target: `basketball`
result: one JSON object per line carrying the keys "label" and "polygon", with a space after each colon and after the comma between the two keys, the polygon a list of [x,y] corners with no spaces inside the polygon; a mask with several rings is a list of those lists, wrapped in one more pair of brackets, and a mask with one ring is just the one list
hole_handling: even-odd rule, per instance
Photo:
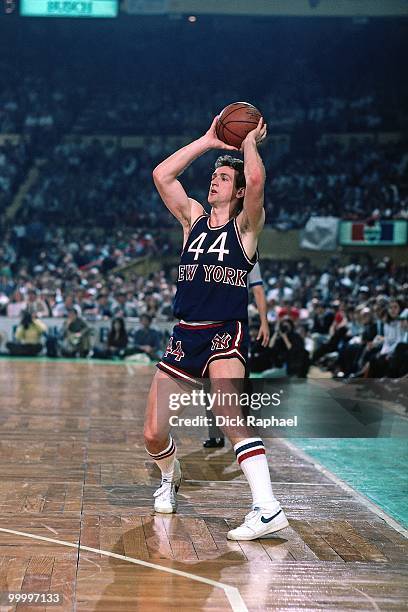
{"label": "basketball", "polygon": [[223,109],[219,116],[216,126],[216,133],[218,138],[227,144],[239,148],[247,135],[251,131],[257,126],[262,115],[258,109],[250,103],[244,102],[237,102],[229,105]]}

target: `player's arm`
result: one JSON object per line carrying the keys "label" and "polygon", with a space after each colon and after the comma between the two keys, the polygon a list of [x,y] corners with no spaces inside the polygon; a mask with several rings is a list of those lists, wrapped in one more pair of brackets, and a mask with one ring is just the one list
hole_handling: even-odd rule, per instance
{"label": "player's arm", "polygon": [[245,233],[249,231],[257,236],[263,228],[265,217],[263,204],[264,202],[265,169],[261,158],[258,151],[258,146],[262,140],[266,137],[266,125],[261,118],[256,128],[248,133],[242,144],[241,149],[244,155],[244,171],[246,183],[245,194],[243,205],[243,209],[239,216],[238,220],[241,231]]}
{"label": "player's arm", "polygon": [[267,318],[267,304],[263,284],[259,262],[257,262],[249,273],[248,276],[248,284],[253,293],[260,320],[260,325],[257,336],[257,340],[261,340],[262,347],[267,347],[270,336],[269,324]]}
{"label": "player's arm", "polygon": [[270,336],[269,324],[267,318],[267,305],[264,288],[262,284],[257,284],[252,287],[253,292],[260,320],[260,327],[258,331],[257,340],[261,340],[262,347],[266,347],[268,345]]}
{"label": "player's arm", "polygon": [[183,172],[195,159],[208,150],[204,141],[200,138],[177,151],[158,165],[153,172],[153,179],[156,187],[164,203],[172,214],[177,218],[184,228],[189,228],[191,223],[192,213],[192,207],[197,208],[197,216],[203,212],[202,206],[196,201],[189,198],[181,183],[178,178]]}
{"label": "player's arm", "polygon": [[193,199],[189,198],[178,178],[191,163],[200,156],[213,148],[235,150],[237,149],[224,143],[217,138],[215,128],[217,117],[215,117],[210,128],[203,136],[175,152],[156,167],[153,172],[153,179],[156,187],[163,201],[172,214],[179,220],[183,227],[189,229],[192,223],[198,216],[204,212],[203,207]]}

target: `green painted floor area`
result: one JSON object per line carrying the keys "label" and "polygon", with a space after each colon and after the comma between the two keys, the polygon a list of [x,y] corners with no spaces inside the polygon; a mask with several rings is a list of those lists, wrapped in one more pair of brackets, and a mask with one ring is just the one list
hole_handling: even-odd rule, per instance
{"label": "green painted floor area", "polygon": [[303,439],[292,439],[292,442],[350,486],[367,497],[403,526],[408,527],[408,439],[388,438],[365,439],[359,438],[329,439],[325,438]]}

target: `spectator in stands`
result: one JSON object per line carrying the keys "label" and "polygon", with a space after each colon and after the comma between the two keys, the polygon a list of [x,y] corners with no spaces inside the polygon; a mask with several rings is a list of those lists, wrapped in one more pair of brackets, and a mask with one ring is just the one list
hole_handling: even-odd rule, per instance
{"label": "spectator in stands", "polygon": [[[330,327],[329,334],[329,339],[316,349],[312,358],[312,363],[316,364],[325,355],[333,352],[337,352],[344,344],[347,340],[348,331],[349,331],[347,318],[345,313],[338,309],[334,316],[334,319]],[[335,307],[339,307],[339,302],[332,302]]]}
{"label": "spectator in stands", "polygon": [[40,294],[40,298],[45,307],[45,312],[44,316],[49,317],[53,317],[53,309],[56,304],[56,295],[55,291],[52,291],[47,289],[43,289]]}
{"label": "spectator in stands", "polygon": [[[2,269],[0,268],[0,272],[3,272],[3,274],[0,273],[0,294],[4,294],[4,295],[8,296],[12,293],[13,289],[13,283],[11,279],[12,274],[10,269],[10,272],[6,274],[4,273],[5,269],[4,266]],[[0,265],[1,267],[1,259],[0,261]]]}
{"label": "spectator in stands", "polygon": [[112,307],[112,312],[113,316],[128,317],[137,317],[138,315],[136,306],[133,301],[129,300],[128,299],[126,291],[121,291],[116,294],[114,303]]}
{"label": "spectator in stands", "polygon": [[406,337],[405,322],[403,326],[400,316],[403,310],[403,301],[394,299],[390,301],[387,312],[386,319],[384,325],[384,336],[381,350],[371,358],[366,366],[365,373],[368,378],[378,378],[387,375],[388,370],[391,360],[398,345],[406,342]]}
{"label": "spectator in stands", "polygon": [[16,341],[8,342],[7,347],[11,355],[26,356],[34,356],[39,354],[43,350],[42,338],[47,332],[47,326],[41,321],[33,317],[29,311],[26,310],[22,312],[20,325],[17,328],[15,335]]}
{"label": "spectator in stands", "polygon": [[107,318],[111,318],[113,314],[112,302],[109,297],[109,293],[105,292],[101,292],[97,297],[96,313],[98,317],[103,319]]}
{"label": "spectator in stands", "polygon": [[295,323],[299,320],[300,314],[300,309],[294,306],[291,299],[287,298],[284,298],[281,303],[283,305],[276,307],[276,311],[278,315],[278,319],[286,318],[290,318]]}
{"label": "spectator in stands", "polygon": [[150,359],[154,360],[160,358],[161,341],[160,333],[155,329],[151,328],[152,317],[148,314],[142,314],[140,318],[141,328],[136,331],[133,335],[133,343],[126,351],[126,355],[132,355],[138,353],[143,353],[149,356]]}
{"label": "spectator in stands", "polygon": [[387,372],[387,376],[391,378],[400,378],[408,375],[408,308],[405,308],[403,312],[400,314],[399,319],[401,323],[401,333],[400,340],[397,344],[389,360]]}
{"label": "spectator in stands", "polygon": [[312,314],[312,327],[311,332],[316,342],[322,337],[327,340],[332,322],[334,318],[334,313],[329,309],[325,308],[324,304],[316,298],[312,300],[312,305],[313,309]]}
{"label": "spectator in stands", "polygon": [[81,315],[81,309],[79,305],[75,303],[74,297],[72,294],[68,294],[63,301],[58,301],[53,308],[52,313],[54,317],[67,317],[70,311],[74,308],[78,315]]}
{"label": "spectator in stands", "polygon": [[150,290],[145,293],[144,298],[145,313],[152,319],[156,316],[159,310],[160,296],[152,291]]}
{"label": "spectator in stands", "polygon": [[291,300],[293,296],[293,292],[292,288],[288,285],[288,281],[284,276],[280,276],[275,282],[273,288],[268,291],[267,296],[267,300],[273,300],[276,302],[280,303],[284,300]]}
{"label": "spectator in stands", "polygon": [[67,319],[64,323],[63,338],[61,345],[61,354],[65,357],[86,357],[90,350],[90,336],[91,330],[83,319],[79,317],[76,308],[72,307],[68,309],[67,315]]}
{"label": "spectator in stands", "polygon": [[302,378],[306,378],[309,368],[309,356],[305,348],[304,341],[301,335],[295,329],[293,321],[287,317],[281,320],[277,323],[269,345],[270,349],[270,357],[272,366],[276,368],[285,368],[287,375]]}
{"label": "spectator in stands", "polygon": [[314,342],[311,336],[309,329],[308,323],[299,323],[296,328],[304,343],[304,347],[307,353],[307,360],[310,365],[311,358],[314,348]]}
{"label": "spectator in stands", "polygon": [[4,293],[0,291],[0,316],[5,316],[7,313],[7,307],[9,303],[9,300],[8,296]]}
{"label": "spectator in stands", "polygon": [[29,288],[27,291],[27,296],[26,300],[25,309],[29,311],[35,318],[45,317],[49,315],[49,310],[45,302],[38,294],[37,290],[33,288]]}
{"label": "spectator in stands", "polygon": [[94,347],[92,354],[93,358],[106,359],[123,358],[128,344],[128,334],[125,325],[125,320],[121,317],[117,317],[112,320],[111,326],[105,346],[97,347],[99,346]]}
{"label": "spectator in stands", "polygon": [[378,327],[373,315],[372,310],[366,306],[362,305],[355,309],[361,326],[352,336],[346,344],[340,349],[338,359],[336,363],[336,377],[347,377],[359,371],[361,367],[370,343],[374,340],[378,332]]}
{"label": "spectator in stands", "polygon": [[167,284],[163,290],[161,295],[162,299],[159,310],[159,313],[162,318],[168,321],[172,321],[174,317],[173,312],[173,296],[171,291]]}
{"label": "spectator in stands", "polygon": [[0,214],[11,205],[13,197],[24,175],[29,159],[29,151],[24,139],[21,137],[19,144],[14,145],[7,139],[0,147]]}
{"label": "spectator in stands", "polygon": [[20,316],[26,305],[23,294],[20,290],[16,289],[10,297],[10,300],[7,306],[7,316],[11,318],[16,318]]}

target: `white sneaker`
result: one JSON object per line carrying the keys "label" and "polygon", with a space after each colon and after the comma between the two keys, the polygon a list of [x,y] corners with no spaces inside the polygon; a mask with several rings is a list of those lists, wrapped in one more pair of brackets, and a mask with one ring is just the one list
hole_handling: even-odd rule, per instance
{"label": "white sneaker", "polygon": [[256,507],[248,514],[246,516],[243,524],[227,533],[227,539],[234,540],[251,540],[266,537],[270,534],[285,528],[289,526],[288,521],[282,509],[273,512]]}
{"label": "white sneaker", "polygon": [[179,461],[176,458],[175,462],[172,482],[162,478],[161,486],[154,492],[154,511],[160,513],[175,513],[177,509],[177,494],[182,478],[182,473]]}

